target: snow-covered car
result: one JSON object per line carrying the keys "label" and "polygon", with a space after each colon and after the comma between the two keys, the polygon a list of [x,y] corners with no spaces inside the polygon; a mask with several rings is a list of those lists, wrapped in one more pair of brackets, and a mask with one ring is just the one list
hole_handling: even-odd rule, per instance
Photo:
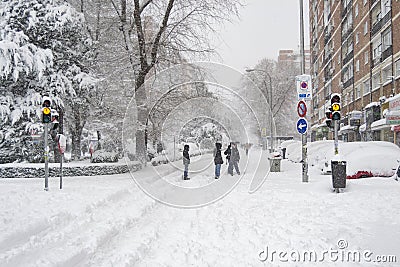
{"label": "snow-covered car", "polygon": [[[381,141],[370,141],[368,142],[339,142],[339,154],[346,162],[346,168],[347,178],[358,178],[375,176],[382,177],[389,177],[393,176],[398,165],[397,160],[400,159],[400,148],[393,143]],[[334,144],[332,140],[328,140],[324,141],[319,141],[308,143],[308,162],[311,167],[317,168],[324,174],[331,174],[331,160],[334,155]],[[289,160],[296,162],[301,162],[301,142],[292,144],[287,147]]]}
{"label": "snow-covered car", "polygon": [[[390,177],[394,175],[397,165],[397,161],[400,157],[400,148],[392,143],[380,141],[373,141],[369,142],[358,142],[340,143],[339,148],[340,153],[346,162],[346,169],[347,179],[355,179],[369,177]],[[326,159],[320,164],[322,173],[327,174],[331,174],[331,159]]]}

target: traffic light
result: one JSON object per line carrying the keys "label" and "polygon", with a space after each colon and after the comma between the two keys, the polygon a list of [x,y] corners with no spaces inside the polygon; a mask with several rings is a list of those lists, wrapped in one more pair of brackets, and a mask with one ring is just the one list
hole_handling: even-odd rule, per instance
{"label": "traffic light", "polygon": [[42,102],[42,122],[45,123],[50,123],[51,121],[51,100],[48,96],[44,96]]}
{"label": "traffic light", "polygon": [[331,119],[326,119],[325,123],[326,122],[327,127],[332,128],[333,128],[333,124]]}
{"label": "traffic light", "polygon": [[53,124],[53,130],[57,129],[59,124],[59,113],[54,109],[52,110],[51,111],[51,121]]}
{"label": "traffic light", "polygon": [[327,121],[328,120],[331,120],[332,118],[332,112],[330,107],[329,110],[325,112],[326,116]]}
{"label": "traffic light", "polygon": [[331,99],[331,105],[330,109],[332,112],[332,120],[340,120],[341,116],[340,114],[341,106],[340,100],[341,98],[340,94],[334,93],[336,94],[332,94]]}

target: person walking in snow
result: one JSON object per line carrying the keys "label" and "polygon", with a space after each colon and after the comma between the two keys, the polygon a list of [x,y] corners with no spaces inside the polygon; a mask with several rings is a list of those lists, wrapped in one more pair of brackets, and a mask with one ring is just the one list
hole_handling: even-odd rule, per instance
{"label": "person walking in snow", "polygon": [[214,155],[215,171],[215,179],[219,179],[220,175],[221,165],[224,163],[223,160],[221,153],[222,144],[217,142],[216,144],[216,148],[215,146],[213,154]]}
{"label": "person walking in snow", "polygon": [[240,156],[236,143],[231,143],[231,155],[228,167],[228,173],[232,175],[233,177],[233,167],[239,176],[240,175],[239,166],[238,168],[238,163],[240,160]]}
{"label": "person walking in snow", "polygon": [[189,149],[189,145],[185,144],[187,145],[184,145],[183,156],[184,172],[183,179],[185,180],[189,180],[190,178],[188,176],[188,169],[190,162]]}
{"label": "person walking in snow", "polygon": [[229,144],[227,148],[224,152],[224,153],[226,156],[226,163],[227,165],[229,161],[231,156],[231,144]]}

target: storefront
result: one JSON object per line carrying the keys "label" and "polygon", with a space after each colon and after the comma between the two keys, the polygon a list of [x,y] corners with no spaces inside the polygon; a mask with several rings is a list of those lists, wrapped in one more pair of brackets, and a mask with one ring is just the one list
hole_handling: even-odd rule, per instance
{"label": "storefront", "polygon": [[390,126],[390,133],[392,136],[392,142],[400,146],[400,94],[388,99],[389,105],[389,109],[386,113],[385,115],[386,119],[386,123]]}

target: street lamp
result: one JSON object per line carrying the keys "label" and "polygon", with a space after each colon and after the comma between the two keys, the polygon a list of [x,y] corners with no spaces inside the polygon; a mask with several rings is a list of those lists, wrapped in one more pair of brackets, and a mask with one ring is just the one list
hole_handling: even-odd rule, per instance
{"label": "street lamp", "polygon": [[[266,71],[262,69],[246,69],[245,71],[250,73],[256,71],[264,73],[268,78],[269,80],[269,92],[268,100],[270,107],[270,120],[271,138],[271,145],[270,152],[273,152],[274,150],[274,141],[273,124],[273,120],[272,101],[272,93],[273,89],[272,84],[272,79],[270,74]],[[268,87],[264,78],[263,81],[266,90]]]}

